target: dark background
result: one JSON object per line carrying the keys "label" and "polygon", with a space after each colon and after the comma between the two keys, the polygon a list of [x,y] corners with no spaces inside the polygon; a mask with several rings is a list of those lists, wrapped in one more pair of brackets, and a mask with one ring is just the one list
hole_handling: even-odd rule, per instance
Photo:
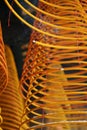
{"label": "dark background", "polygon": [[[30,37],[32,30],[21,22],[21,21],[17,19],[14,15],[8,8],[4,1],[5,0],[1,0],[0,3],[0,17],[2,28],[3,33],[3,37],[4,43],[9,45],[11,48],[13,52],[17,67],[19,78],[20,78],[22,70],[23,62],[23,61],[25,57],[25,56],[22,55],[23,51],[27,51],[27,48],[23,49],[22,46],[28,44],[29,42]],[[31,24],[33,24],[34,20],[35,19],[33,19],[29,16],[25,14],[24,15],[22,11],[13,1],[13,5],[12,2],[12,0],[10,0],[10,2],[15,10],[27,21]],[[31,13],[35,15],[36,13],[34,9],[33,9],[25,3],[24,2],[23,0],[20,0],[20,3],[27,9],[31,11]],[[31,3],[37,6],[38,4],[38,0],[30,0]],[[9,24],[10,23],[8,26],[8,20],[10,21]]]}

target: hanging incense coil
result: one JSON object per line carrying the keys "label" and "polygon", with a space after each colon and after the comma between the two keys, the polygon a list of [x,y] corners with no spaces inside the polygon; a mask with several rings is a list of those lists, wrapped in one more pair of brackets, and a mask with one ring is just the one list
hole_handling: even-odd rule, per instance
{"label": "hanging incense coil", "polygon": [[0,93],[3,91],[7,84],[8,80],[8,73],[6,60],[5,55],[4,44],[2,36],[2,32],[1,25],[0,23]]}
{"label": "hanging incense coil", "polygon": [[68,0],[70,1],[64,0],[40,0],[37,8],[27,0],[23,1],[27,4],[33,6],[31,7],[38,11],[36,16],[31,15],[21,4],[20,1],[14,0],[14,1],[18,6],[20,8],[28,15],[29,15],[35,19],[34,26],[31,25],[16,13],[14,9],[12,8],[7,0],[4,0],[15,15],[23,22],[29,27],[33,29],[27,55],[24,66],[21,80],[20,85],[25,103],[24,113],[22,117],[22,121],[20,127],[20,128],[27,123],[29,126],[28,130],[33,130],[31,129],[37,130],[41,129],[42,130],[57,130],[59,127],[64,130],[70,130],[74,129],[79,130],[77,129],[81,128],[85,130],[87,129],[86,123],[87,125],[87,110],[86,112],[87,104],[87,79],[86,81],[87,75],[87,37],[87,33],[86,29],[87,25],[87,13],[86,15],[87,4],[86,0]]}
{"label": "hanging incense coil", "polygon": [[[5,50],[7,63],[8,67],[8,83],[6,88],[2,94],[0,96],[0,106],[2,110],[1,113],[3,119],[3,123],[1,125],[2,129],[5,130],[15,130],[19,129],[19,128],[21,121],[21,117],[23,113],[23,104],[22,97],[20,95],[18,87],[19,85],[18,77],[15,65],[14,59],[11,51],[9,47],[7,46],[5,46]],[[24,128],[21,129],[24,130]],[[26,126],[25,127],[26,129]]]}

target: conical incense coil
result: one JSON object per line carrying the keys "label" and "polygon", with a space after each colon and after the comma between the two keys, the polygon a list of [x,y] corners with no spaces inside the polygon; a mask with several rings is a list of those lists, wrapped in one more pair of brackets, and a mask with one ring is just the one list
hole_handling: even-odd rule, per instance
{"label": "conical incense coil", "polygon": [[[87,50],[86,43],[86,34],[85,30],[86,24],[86,19],[83,14],[80,10],[80,3],[74,1],[70,3],[65,2],[65,3],[69,8],[70,9],[65,8],[61,10],[56,9],[53,7],[48,6],[50,5],[44,5],[43,3],[39,3],[39,8],[42,9],[51,14],[54,13],[54,15],[60,16],[63,17],[61,19],[48,17],[48,15],[44,15],[40,13],[37,13],[37,17],[44,21],[52,23],[59,26],[61,28],[53,28],[44,24],[41,22],[35,21],[34,26],[34,27],[39,28],[39,30],[46,32],[46,34],[45,35],[35,31],[33,31],[31,38],[29,49],[26,60],[24,65],[22,77],[21,81],[21,85],[26,102],[25,101],[26,110],[24,114],[30,116],[30,119],[26,119],[26,121],[22,123],[29,122],[31,126],[31,129],[57,129],[58,125],[62,126],[62,129],[77,129],[80,127],[86,129],[86,107],[87,102],[86,101],[86,84],[87,86],[86,79],[86,69],[87,71],[86,64],[86,48]],[[57,4],[63,6],[61,7],[65,7],[61,1],[58,1]],[[46,36],[48,35],[49,32],[50,36]],[[65,19],[63,19],[64,16]],[[83,21],[80,20],[83,19]],[[80,30],[77,29],[80,28]],[[70,7],[71,4],[71,9]],[[25,88],[26,85],[26,90]]]}
{"label": "conical incense coil", "polygon": [[0,93],[3,91],[7,84],[8,80],[8,72],[6,60],[5,55],[4,44],[2,36],[2,32],[1,25],[0,23]]}
{"label": "conical incense coil", "polygon": [[[43,1],[45,0],[39,0],[38,8],[34,6],[27,0],[23,1],[30,5],[38,11],[36,17],[31,15],[22,5],[21,7],[20,1],[14,0],[14,1],[18,6],[20,8],[28,15],[29,15],[35,19],[34,27],[31,25],[18,15],[12,8],[6,0],[5,1],[9,7],[18,18],[28,26],[34,30],[31,36],[31,39],[27,55],[23,69],[22,77],[20,86],[21,86],[23,96],[25,100],[25,107],[23,116],[23,120],[20,127],[24,125],[25,123],[29,124],[30,129],[36,129],[34,130],[43,129],[55,130],[59,127],[65,130],[70,129],[76,129],[81,128],[86,129],[87,118],[87,114],[86,109],[87,105],[86,96],[87,92],[86,88],[87,84],[86,78],[87,78],[87,67],[86,65],[87,47],[86,43],[87,39],[86,33],[87,34],[86,28],[87,24],[87,17],[86,10],[87,4],[85,0],[83,1],[75,0],[71,1],[63,0],[49,0]],[[24,122],[24,118],[27,114],[27,118]]]}
{"label": "conical incense coil", "polygon": [[[2,129],[5,130],[15,130],[19,129],[19,127],[21,123],[21,119],[23,112],[23,103],[21,95],[20,95],[18,87],[19,85],[18,77],[15,65],[14,59],[11,51],[9,47],[7,46],[5,46],[5,50],[7,63],[8,67],[8,83],[6,88],[2,94],[0,96],[0,106],[2,110],[1,113],[3,119],[3,123],[1,125]],[[24,128],[20,129],[22,130],[25,130],[26,126],[27,127],[25,124]]]}

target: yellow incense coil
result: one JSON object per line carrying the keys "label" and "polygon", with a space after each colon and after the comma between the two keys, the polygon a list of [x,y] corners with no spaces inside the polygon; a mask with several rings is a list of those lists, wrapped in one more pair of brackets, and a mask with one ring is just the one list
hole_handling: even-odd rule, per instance
{"label": "yellow incense coil", "polygon": [[[2,94],[0,96],[0,107],[2,108],[2,112],[1,112],[3,120],[3,123],[1,125],[2,129],[5,130],[15,130],[19,129],[19,128],[21,121],[21,117],[23,113],[23,104],[22,97],[20,95],[18,87],[19,85],[18,77],[16,69],[15,64],[12,53],[9,47],[7,46],[5,46],[6,60],[7,58],[8,72],[9,76],[8,77],[8,83],[6,88]],[[25,128],[21,129],[24,130],[24,129]],[[26,129],[26,126],[25,127]]]}
{"label": "yellow incense coil", "polygon": [[1,114],[1,107],[0,109],[0,130],[2,130],[1,125],[3,122],[3,120]]}
{"label": "yellow incense coil", "polygon": [[0,95],[2,91],[3,91],[7,84],[8,78],[8,73],[6,61],[5,56],[4,44],[3,41],[2,34],[1,23],[0,26]]}
{"label": "yellow incense coil", "polygon": [[25,130],[58,130],[56,129],[70,130],[74,129],[75,130],[82,129],[87,130],[87,110],[86,112],[87,104],[87,95],[86,97],[87,91],[87,51],[87,16],[86,12],[87,8],[87,4],[86,0],[46,0],[39,0],[38,7],[36,7],[29,2],[28,0],[24,0],[25,3],[35,9],[37,12],[36,16],[32,15],[26,8],[21,5],[20,1],[14,0],[14,2],[25,14],[30,16],[35,19],[34,25],[32,25],[22,18],[13,8],[10,4],[8,0],[4,0],[8,6],[17,17],[24,23],[29,27],[33,29],[28,50],[27,56],[23,67],[23,71],[20,83],[21,92],[23,97],[25,101],[24,111],[21,122],[20,129],[27,123],[30,127]]}

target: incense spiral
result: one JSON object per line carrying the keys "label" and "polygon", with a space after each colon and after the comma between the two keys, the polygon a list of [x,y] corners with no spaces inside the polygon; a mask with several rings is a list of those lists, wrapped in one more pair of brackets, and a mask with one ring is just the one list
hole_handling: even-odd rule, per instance
{"label": "incense spiral", "polygon": [[26,13],[24,14],[31,16],[35,21],[33,26],[21,17],[10,5],[8,0],[4,0],[8,6],[17,17],[24,23],[29,27],[33,29],[29,45],[27,54],[23,68],[23,71],[20,83],[21,92],[23,97],[25,101],[24,114],[23,112],[20,128],[22,128],[26,123],[30,126],[25,130],[57,130],[59,127],[64,130],[69,130],[83,128],[84,130],[87,129],[87,89],[87,13],[86,15],[87,9],[87,0],[68,0],[70,1],[64,0],[39,0],[38,7],[37,7],[32,4],[27,0],[24,0],[25,3],[35,9],[37,12],[36,16],[32,15],[27,9],[23,7],[20,1],[14,0],[14,3]]}
{"label": "incense spiral", "polygon": [[2,36],[2,32],[1,23],[0,26],[0,95],[3,91],[5,87],[6,88],[8,80],[8,72],[6,60],[5,54],[5,50]]}
{"label": "incense spiral", "polygon": [[[1,112],[2,117],[3,119],[3,123],[1,124],[1,128],[4,130],[10,130],[10,129],[14,130],[19,129],[20,123],[21,123],[21,119],[23,112],[23,101],[21,95],[20,95],[18,87],[19,85],[18,77],[16,69],[14,60],[13,55],[11,51],[9,46],[5,46],[5,51],[7,63],[8,69],[8,83],[6,88],[2,94],[0,96],[0,106],[2,111]],[[24,128],[20,129],[23,130],[24,130]],[[27,127],[26,125],[25,128]]]}

